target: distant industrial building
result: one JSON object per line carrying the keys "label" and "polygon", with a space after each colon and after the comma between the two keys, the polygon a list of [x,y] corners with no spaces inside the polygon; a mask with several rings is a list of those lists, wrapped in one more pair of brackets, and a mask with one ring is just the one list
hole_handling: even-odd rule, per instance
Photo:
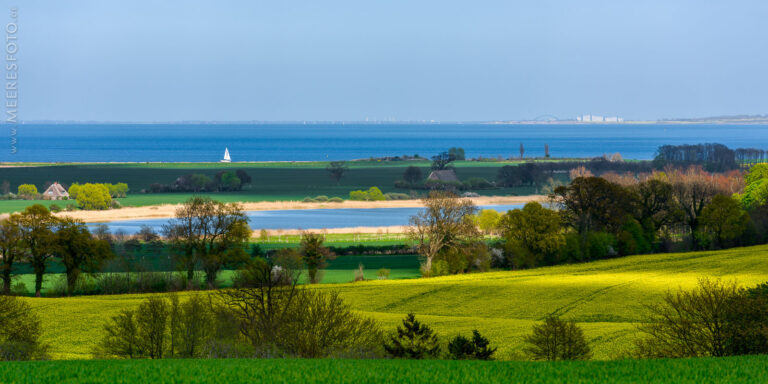
{"label": "distant industrial building", "polygon": [[623,118],[617,116],[609,117],[598,116],[586,114],[586,115],[579,116],[575,119],[580,122],[598,123],[609,122],[618,123],[625,122]]}

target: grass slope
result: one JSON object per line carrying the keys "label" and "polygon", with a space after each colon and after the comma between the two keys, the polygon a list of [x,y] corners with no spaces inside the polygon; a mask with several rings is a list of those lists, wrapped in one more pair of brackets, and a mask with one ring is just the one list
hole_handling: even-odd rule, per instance
{"label": "grass slope", "polygon": [[223,383],[232,384],[262,382],[271,383],[501,383],[631,383],[645,382],[704,383],[755,383],[768,381],[768,356],[743,356],[723,358],[632,360],[601,362],[490,362],[466,361],[353,360],[328,359],[310,360],[249,360],[235,359],[213,360],[157,360],[8,362],[0,365],[0,383]]}
{"label": "grass slope", "polygon": [[[443,342],[458,333],[466,334],[477,328],[499,347],[498,359],[515,359],[522,346],[522,338],[530,332],[531,326],[548,314],[554,313],[579,322],[584,328],[597,360],[617,357],[629,347],[635,335],[635,324],[643,319],[644,304],[658,302],[665,290],[692,287],[700,276],[713,276],[736,280],[748,286],[768,280],[768,265],[765,261],[768,245],[709,252],[634,256],[590,263],[525,270],[462,275],[436,278],[380,281],[320,285],[315,289],[337,289],[354,309],[373,316],[387,329],[393,329],[407,312],[414,312],[420,319],[435,327]],[[88,358],[94,342],[100,337],[102,324],[121,309],[138,305],[145,295],[119,295],[64,298],[27,299],[40,313],[45,331],[44,340],[50,344],[55,358]]]}

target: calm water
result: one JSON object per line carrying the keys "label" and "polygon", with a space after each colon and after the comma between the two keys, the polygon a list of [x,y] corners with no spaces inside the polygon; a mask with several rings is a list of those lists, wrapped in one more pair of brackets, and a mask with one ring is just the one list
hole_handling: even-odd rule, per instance
{"label": "calm water", "polygon": [[[407,225],[410,217],[419,212],[422,208],[376,208],[372,209],[316,209],[294,210],[256,211],[247,212],[250,219],[250,226],[254,229],[309,229],[338,228],[364,226],[384,226]],[[160,232],[163,225],[167,223],[168,219],[150,219],[146,220],[117,221],[106,223],[113,233],[118,230],[122,230],[129,234],[137,233],[142,225],[147,225]],[[502,205],[481,206],[480,209],[494,209],[501,212],[521,208],[520,204]]]}
{"label": "calm water", "polygon": [[18,127],[18,152],[12,156],[6,148],[0,154],[0,161],[50,162],[155,161],[180,162],[208,162],[221,160],[225,146],[229,148],[233,161],[301,161],[335,159],[352,159],[413,154],[428,156],[455,146],[464,148],[468,157],[519,156],[520,143],[524,144],[527,156],[543,156],[545,143],[549,145],[551,155],[557,157],[589,157],[618,152],[629,159],[651,159],[657,147],[664,144],[689,144],[717,142],[733,147],[768,147],[768,125],[607,125],[509,125],[441,124],[404,125],[400,124],[334,125],[303,125],[299,124],[261,125],[75,125],[56,125],[22,125]]}

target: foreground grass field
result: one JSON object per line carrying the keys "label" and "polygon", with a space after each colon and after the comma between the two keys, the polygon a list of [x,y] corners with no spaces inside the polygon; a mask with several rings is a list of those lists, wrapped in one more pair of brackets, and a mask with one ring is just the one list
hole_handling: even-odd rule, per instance
{"label": "foreground grass field", "polygon": [[[18,185],[26,183],[35,184],[41,193],[46,182],[56,181],[68,185],[74,182],[104,182],[111,183],[126,182],[131,190],[128,197],[118,200],[124,206],[142,206],[162,204],[179,203],[188,199],[192,193],[173,193],[141,194],[141,190],[149,188],[152,183],[171,184],[179,177],[186,174],[199,173],[213,177],[218,171],[244,169],[253,178],[252,184],[246,191],[211,193],[216,199],[226,202],[244,202],[290,200],[301,200],[308,196],[326,195],[347,198],[352,190],[367,189],[376,185],[384,192],[394,192],[409,193],[407,189],[394,188],[395,181],[402,178],[404,167],[414,165],[421,167],[424,177],[428,176],[430,163],[426,161],[394,161],[388,162],[358,161],[349,163],[350,168],[338,184],[330,179],[325,169],[326,162],[296,163],[182,163],[152,164],[76,164],[48,165],[2,168],[0,181],[9,181],[11,192],[16,192]],[[496,162],[478,162],[462,161],[456,163],[456,173],[461,180],[479,177],[494,181],[500,166],[519,163],[514,161]],[[535,187],[524,187],[481,190],[475,192],[486,195],[535,195]],[[0,213],[14,212],[41,201],[5,200],[0,202]],[[63,208],[68,202],[64,201],[55,203]],[[52,202],[42,202],[48,206]]]}
{"label": "foreground grass field", "polygon": [[723,358],[632,360],[601,362],[503,362],[447,361],[371,360],[245,360],[237,359],[215,360],[133,360],[111,361],[12,362],[0,364],[0,382],[7,383],[221,383],[233,384],[256,383],[485,383],[625,383],[652,382],[677,383],[763,383],[768,381],[768,356],[743,356]]}
{"label": "foreground grass field", "polygon": [[[741,284],[752,285],[768,280],[768,245],[711,252],[634,256],[591,263],[526,270],[472,274],[426,279],[375,281],[341,284],[323,284],[314,289],[336,289],[353,308],[376,318],[385,329],[392,329],[409,312],[415,313],[419,319],[433,326],[444,342],[458,333],[468,334],[476,328],[499,347],[497,358],[505,360],[519,358],[523,337],[530,332],[531,326],[551,312],[576,321],[585,329],[596,359],[618,358],[628,349],[636,335],[635,324],[643,320],[645,304],[658,302],[666,290],[693,287],[700,276],[712,276],[738,280]],[[43,318],[44,341],[51,345],[54,357],[60,359],[89,358],[93,343],[101,336],[103,322],[122,309],[138,305],[147,295],[122,295],[63,298],[27,299]]]}

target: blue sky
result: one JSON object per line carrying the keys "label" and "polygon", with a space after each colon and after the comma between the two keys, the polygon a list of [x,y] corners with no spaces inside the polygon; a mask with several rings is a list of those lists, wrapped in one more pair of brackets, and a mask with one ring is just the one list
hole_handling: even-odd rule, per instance
{"label": "blue sky", "polygon": [[764,1],[364,1],[17,1],[0,0],[0,23],[6,24],[10,6],[19,5],[20,119],[25,120],[167,121],[190,120],[351,120],[376,119],[461,121],[530,119],[548,113],[565,119],[584,113],[622,116],[632,119],[768,113],[768,2]]}

